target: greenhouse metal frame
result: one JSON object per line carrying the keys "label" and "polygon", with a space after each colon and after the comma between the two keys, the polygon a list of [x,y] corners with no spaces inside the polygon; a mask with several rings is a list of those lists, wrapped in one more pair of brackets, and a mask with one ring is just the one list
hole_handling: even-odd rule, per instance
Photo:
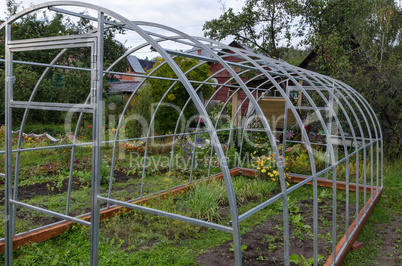
{"label": "greenhouse metal frame", "polygon": [[[349,185],[364,186],[364,215],[359,217],[359,193],[356,193],[356,222],[358,226],[368,214],[372,204],[379,198],[383,185],[383,144],[380,124],[373,110],[365,99],[350,86],[332,78],[247,50],[235,48],[209,39],[191,36],[166,26],[147,22],[132,21],[110,10],[86,3],[71,1],[55,1],[33,6],[8,19],[0,28],[5,30],[6,116],[6,146],[4,151],[6,163],[5,173],[0,173],[5,179],[5,265],[12,265],[16,215],[17,207],[26,208],[87,226],[91,228],[90,264],[98,265],[100,202],[107,203],[107,207],[120,206],[171,218],[233,234],[235,265],[242,265],[240,223],[247,218],[278,200],[283,202],[284,263],[289,266],[289,223],[288,194],[311,181],[313,188],[313,217],[314,265],[317,265],[318,249],[318,208],[317,181],[330,178],[333,185],[332,256],[331,264],[336,265],[343,251],[336,248],[336,227],[337,183],[336,166],[346,163],[346,209],[349,205]],[[187,136],[194,138],[203,133],[208,133],[212,145],[211,154],[217,156],[229,200],[231,223],[226,226],[146,207],[111,198],[113,173],[117,154],[116,149],[121,142],[137,140],[146,141],[140,198],[145,196],[143,192],[150,141],[156,138],[168,137],[173,138],[170,165],[172,169],[174,143],[177,138]],[[139,138],[125,139],[120,137],[120,129],[130,102],[136,94],[137,90],[133,92],[120,117],[115,139],[110,141],[102,141],[102,104],[103,78],[105,74],[134,76],[143,78],[138,89],[149,79],[167,79],[173,82],[157,105],[146,135]],[[227,163],[228,149],[222,147],[229,147],[236,131],[243,139],[249,131],[258,131],[266,134],[275,158],[280,178],[280,193],[247,212],[239,215],[229,167]],[[18,179],[21,153],[43,149],[72,148],[66,213],[59,213],[36,206],[29,205],[18,200]],[[30,109],[80,113],[80,121],[85,113],[93,114],[92,143],[77,143],[75,138],[71,144],[22,149],[21,142],[24,127]],[[42,9],[95,22],[96,29],[87,34],[19,40],[11,39],[13,24],[22,17]],[[35,94],[46,75],[53,67],[91,72],[91,83],[90,94],[84,103],[55,103],[35,101]],[[92,145],[92,191],[91,222],[69,215],[69,210],[73,167],[76,146]],[[293,143],[285,138],[290,125],[286,122],[290,112],[294,116],[302,135],[301,143],[307,149],[312,173],[298,184],[288,188],[286,184],[284,167],[286,159],[285,147],[281,152],[279,146]],[[174,132],[168,135],[156,136],[152,130],[152,125],[163,101],[178,82],[185,87],[189,97],[179,116]],[[109,27],[118,27],[135,33],[143,39],[143,44],[130,49],[108,68],[104,70],[103,57],[104,30]],[[228,129],[218,129],[218,123],[213,121],[205,109],[220,89],[231,87],[234,92],[225,102],[219,115],[223,116],[223,110],[239,91],[247,96],[233,112],[234,116]],[[24,64],[44,67],[45,69],[28,101],[13,101],[14,64]],[[112,70],[114,66],[128,56],[143,48],[152,49],[164,61],[157,68],[145,74],[129,74]],[[210,63],[220,64],[222,68],[230,77],[225,83],[211,82],[220,72],[213,73],[208,79],[202,82],[190,80],[173,59],[178,56],[195,59],[200,63],[193,68]],[[281,130],[272,128],[258,102],[274,89],[285,102],[284,124]],[[92,50],[91,68],[80,68],[55,64],[69,48],[88,47]],[[114,145],[108,197],[100,196],[101,149],[104,144]],[[62,49],[51,63],[14,61],[13,53],[45,50]],[[301,111],[309,111],[326,134],[323,143],[310,142]],[[201,127],[199,118],[196,130],[184,133],[179,126],[185,109],[189,104],[194,104],[205,126]],[[18,146],[15,150],[12,146],[12,111],[15,107],[26,110],[20,127]],[[317,172],[313,151],[314,144],[323,146],[327,149],[326,168]],[[355,176],[350,176],[348,163],[359,157],[363,158],[363,177],[356,171]],[[166,64],[173,70],[178,78],[162,78],[154,75],[157,69]],[[198,93],[204,85],[213,85],[216,91],[211,98],[203,102]],[[350,220],[347,210],[345,229],[347,244],[357,233],[357,229],[349,232]],[[242,106],[248,102],[250,117],[243,117],[240,123],[236,121],[241,113]],[[229,131],[229,141],[221,144],[218,135],[221,131]],[[97,17],[73,11],[72,7],[97,12]],[[188,48],[177,50],[166,48],[164,43],[176,43]],[[303,97],[303,104],[294,104],[292,90]],[[248,124],[258,118],[262,129],[249,128]],[[341,159],[337,153],[338,146],[345,151]],[[257,80],[263,80],[259,86],[248,85]],[[241,165],[241,146],[237,166]],[[247,80],[241,77],[245,74],[253,76]],[[230,61],[227,57],[237,57],[236,62]],[[77,138],[80,122],[74,132]],[[371,198],[371,205],[366,205],[367,198]],[[276,141],[282,135],[282,144]],[[356,168],[359,169],[359,159],[356,160]],[[213,176],[210,170],[205,178]],[[191,172],[188,183],[193,182]],[[169,34],[160,34],[161,29]],[[194,167],[194,152],[191,166]],[[317,105],[317,97],[322,105]],[[269,83],[269,89],[263,87]],[[13,153],[16,157],[13,163]]]}

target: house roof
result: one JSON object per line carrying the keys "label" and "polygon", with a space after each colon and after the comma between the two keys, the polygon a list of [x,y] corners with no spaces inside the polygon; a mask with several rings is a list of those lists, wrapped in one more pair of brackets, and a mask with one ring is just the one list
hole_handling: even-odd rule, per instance
{"label": "house roof", "polygon": [[149,69],[152,69],[155,63],[155,62],[150,61],[146,60],[138,59],[138,60],[140,63],[142,67],[145,71]]}
{"label": "house roof", "polygon": [[[228,44],[228,46],[240,49],[243,49],[248,51],[253,52],[253,51],[250,47],[243,45],[240,44],[236,41],[232,41],[232,42]],[[222,49],[222,52],[221,53],[217,53],[221,55],[228,52],[231,53],[231,51],[227,49]]]}
{"label": "house roof", "polygon": [[145,74],[147,69],[151,69],[155,63],[150,61],[139,59],[136,56],[130,55],[126,57],[131,67],[135,73]]}
{"label": "house roof", "polygon": [[120,81],[116,82],[113,82],[109,83],[111,87],[110,92],[111,94],[122,93],[128,93],[132,92],[139,86],[140,82],[141,81]]}
{"label": "house roof", "polygon": [[[376,69],[376,65],[374,61],[365,53],[360,44],[355,36],[351,33],[350,36],[348,43],[351,49],[351,50],[355,51],[354,56],[354,58],[360,61],[360,63],[361,63],[365,64],[367,69]],[[318,55],[317,53],[318,47],[315,47],[303,60],[298,66],[299,67],[309,70],[316,71],[317,65],[317,59]]]}

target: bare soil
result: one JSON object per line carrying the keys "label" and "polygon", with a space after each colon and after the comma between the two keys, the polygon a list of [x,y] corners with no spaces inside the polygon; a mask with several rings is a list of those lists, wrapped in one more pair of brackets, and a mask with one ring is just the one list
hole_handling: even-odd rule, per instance
{"label": "bare soil", "polygon": [[[284,265],[283,232],[281,228],[283,222],[281,215],[273,217],[253,228],[253,230],[242,235],[241,244],[247,246],[242,252],[242,261],[243,265]],[[302,255],[307,259],[313,257],[313,242],[312,235],[306,230],[298,230],[297,225],[290,223],[290,236],[289,240],[290,246],[290,255],[295,254]],[[232,241],[228,241],[197,257],[195,260],[198,264],[207,266],[211,265],[234,265],[234,252],[230,251]],[[328,211],[332,204],[332,200],[324,199],[319,204],[319,210],[318,215],[321,219],[319,222],[319,234],[325,236],[327,232],[331,232],[331,224],[327,222],[332,220],[332,214]],[[313,228],[312,205],[312,200],[302,200],[297,205],[300,209],[303,218],[302,223]],[[318,254],[323,255],[325,259],[331,254],[331,240],[325,237],[319,237],[318,242]],[[344,221],[343,219],[345,209],[341,203],[337,212],[339,218],[338,223],[343,225]],[[327,221],[325,226],[323,221]],[[321,263],[326,262],[323,259]]]}
{"label": "bare soil", "polygon": [[[39,183],[35,184],[18,187],[18,200],[25,200],[30,199],[37,196],[47,196],[60,194],[64,193],[68,191],[68,179],[64,179],[61,187],[58,187],[56,182]],[[17,207],[17,219],[29,220],[32,225],[36,226],[42,226],[57,222],[63,220],[56,217],[42,216],[38,216],[33,213],[33,211],[23,208]],[[127,175],[123,172],[117,169],[114,173],[115,182],[125,182],[131,179],[138,179],[139,177],[135,175]],[[72,190],[78,190],[87,185],[82,182],[78,177],[73,177],[72,182]],[[84,209],[72,211],[70,213],[71,216],[76,216],[81,214],[90,212],[90,207]],[[4,190],[0,190],[0,204],[4,204]],[[101,203],[101,208],[106,206],[106,203]],[[131,188],[129,186],[128,190],[129,192]],[[127,187],[123,189],[127,190]]]}
{"label": "bare soil", "polygon": [[[52,182],[40,183],[18,187],[18,200],[23,200],[30,199],[37,196],[47,196],[60,194],[68,191],[68,179],[64,179],[61,187],[58,187],[56,182]],[[138,179],[139,177],[135,175],[127,175],[117,169],[114,173],[115,182],[125,182],[131,179]],[[72,190],[78,190],[85,186],[87,186],[77,177],[73,177],[72,182]],[[0,204],[4,204],[4,190],[0,190]]]}

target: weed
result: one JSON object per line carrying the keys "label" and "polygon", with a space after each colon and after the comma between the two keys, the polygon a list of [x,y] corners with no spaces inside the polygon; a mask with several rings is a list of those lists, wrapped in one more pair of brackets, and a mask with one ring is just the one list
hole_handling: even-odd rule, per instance
{"label": "weed", "polygon": [[268,248],[270,252],[274,251],[278,248],[277,247],[275,244],[271,243],[269,244],[269,248]]}
{"label": "weed", "polygon": [[[305,266],[309,266],[314,264],[314,258],[312,258],[306,259],[303,255],[293,254],[294,255],[290,255],[289,260],[292,263],[296,263],[294,264]],[[318,262],[324,258],[324,256],[320,255],[319,254],[317,258],[317,262]]]}
{"label": "weed", "polygon": [[[244,244],[242,245],[241,246],[241,251],[243,251],[247,249],[248,247],[248,246]],[[231,243],[230,242],[231,248],[229,248],[229,250],[230,252],[234,252],[234,245]]]}

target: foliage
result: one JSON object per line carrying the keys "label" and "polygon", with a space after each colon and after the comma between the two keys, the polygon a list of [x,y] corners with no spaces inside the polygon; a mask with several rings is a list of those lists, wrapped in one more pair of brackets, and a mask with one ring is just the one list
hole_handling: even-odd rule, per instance
{"label": "foliage", "polygon": [[270,1],[248,0],[245,5],[239,13],[235,14],[231,7],[221,15],[218,19],[214,19],[205,23],[203,27],[206,36],[218,40],[222,40],[229,36],[233,36],[235,40],[241,44],[246,45],[259,51],[272,56],[279,57],[278,43],[283,39],[287,39],[289,44],[291,36],[290,29],[291,25],[290,21],[294,18],[300,5],[294,0],[274,0]]}
{"label": "foliage", "polygon": [[402,65],[396,65],[394,66],[390,65],[388,66],[384,66],[379,70],[367,70],[357,67],[352,71],[347,71],[339,74],[339,78],[342,80],[347,80],[352,87],[356,88],[369,103],[375,112],[379,120],[383,132],[384,144],[384,151],[386,158],[392,159],[397,157],[401,154],[402,136],[402,111],[400,107],[402,104]]}
{"label": "foliage", "polygon": [[[159,109],[154,123],[156,132],[162,134],[169,132],[173,132],[179,116],[178,110],[172,108],[172,106],[178,107],[180,112],[189,98],[189,94],[181,82],[174,82],[169,80],[151,79],[148,82],[149,86],[140,92],[139,97],[143,99],[141,93],[146,93],[151,105],[155,108],[156,104],[160,102],[162,97],[169,88],[173,86],[163,102],[163,104]],[[208,64],[204,64],[193,69],[199,63],[197,60],[181,57],[177,57],[173,59],[175,62],[190,81],[206,81],[211,75]],[[160,77],[177,78],[176,74],[166,62],[162,61],[158,61],[153,68],[146,72]],[[184,111],[184,118],[186,122],[198,113],[194,105],[190,102]],[[213,89],[211,85],[203,85],[199,92],[202,92],[204,98],[208,98],[213,94]],[[152,111],[149,105],[148,108],[148,112]],[[194,84],[194,88],[197,88],[198,84]],[[153,72],[156,68],[157,70]]]}
{"label": "foliage", "polygon": [[[242,245],[241,246],[241,251],[242,251],[246,250],[248,246],[244,244]],[[234,252],[234,245],[231,243],[230,242],[231,248],[229,248],[230,253],[231,252]]]}
{"label": "foliage", "polygon": [[132,107],[127,111],[127,117],[125,120],[127,136],[131,138],[145,137],[147,134],[149,129],[149,125],[151,120],[151,110],[152,101],[150,97],[150,91],[148,86],[146,86],[136,94],[133,98],[131,102]]}
{"label": "foliage", "polygon": [[[303,255],[293,254],[289,256],[289,261],[298,265],[307,266],[314,265],[314,258],[312,258],[306,259]],[[325,258],[321,255],[318,255],[318,259],[317,257],[318,262]]]}
{"label": "foliage", "polygon": [[[48,73],[42,82],[33,101],[42,101],[65,103],[83,103],[89,94],[90,90],[91,73],[87,71],[81,71],[56,68]],[[86,33],[94,28],[89,21],[82,19],[78,22],[74,22],[60,14],[57,14],[49,18],[45,12],[39,18],[39,13],[35,12],[21,18],[16,22],[12,24],[12,34],[11,38],[14,40],[71,35]],[[22,100],[27,101],[43,71],[43,67],[20,65],[16,65],[14,72],[16,79],[13,92],[15,100]],[[74,48],[68,50],[64,55],[59,58],[55,64],[86,68],[90,67],[91,59],[91,51],[87,48]],[[114,39],[114,34],[120,29],[112,28],[105,30],[104,39],[104,63],[106,67],[123,54],[126,49],[123,44]],[[56,49],[54,50],[32,51],[19,52],[13,54],[13,59],[24,61],[42,63],[50,63],[61,50]],[[30,120],[38,122],[55,122],[59,123],[63,120],[62,113],[49,112],[41,110],[30,110]],[[4,121],[4,91],[5,93],[4,81],[0,85],[0,121]],[[7,0],[8,15],[14,15],[21,6],[13,0]],[[5,51],[4,40],[4,29],[0,36],[0,57],[4,58]],[[22,117],[23,109],[16,109],[13,116],[14,122],[19,122]],[[123,62],[117,65],[116,70],[126,70],[126,63]],[[4,79],[4,69],[0,69],[0,79]],[[104,78],[104,88],[109,88]]]}
{"label": "foliage", "polygon": [[252,132],[247,132],[247,134],[245,134],[245,141],[242,148],[242,153],[245,152],[249,152],[254,156],[260,156],[272,153],[272,149],[270,144],[268,138],[267,134],[264,132],[254,132],[250,131]]}
{"label": "foliage", "polygon": [[[107,184],[109,181],[110,168],[110,164],[105,158],[101,163],[101,168],[100,183],[103,184]],[[81,182],[87,185],[90,185],[92,182],[92,173],[88,171],[82,170],[74,170],[73,175],[74,175],[80,178]]]}
{"label": "foliage", "polygon": [[[230,121],[231,120],[232,112],[232,103],[230,102],[226,104],[226,107],[224,102],[221,102],[215,106],[210,110],[209,114],[211,117],[214,124],[216,123],[218,119],[220,119],[220,122],[218,122],[218,126],[220,125],[222,118],[226,117],[226,119]],[[222,109],[225,105],[225,109],[223,111]],[[220,117],[219,116],[219,114],[221,114]]]}
{"label": "foliage", "polygon": [[[397,158],[401,152],[400,148],[402,143],[402,112],[400,108],[402,97],[402,73],[401,64],[402,44],[402,9],[396,0],[369,0],[357,1],[353,0],[283,1],[281,5],[274,1],[255,0],[246,2],[241,12],[235,14],[231,8],[218,18],[205,23],[204,28],[205,35],[214,39],[221,40],[229,36],[233,37],[242,44],[247,45],[261,52],[282,57],[283,48],[278,49],[274,44],[280,41],[281,36],[289,36],[289,30],[295,35],[302,38],[301,44],[308,46],[314,50],[316,71],[326,74],[344,82],[361,93],[372,107],[379,118],[384,134],[385,145],[384,149],[388,158]],[[299,28],[290,30],[288,26],[298,17]],[[271,17],[271,25],[267,22]]]}
{"label": "foliage", "polygon": [[279,57],[288,63],[292,65],[298,66],[302,61],[306,58],[310,51],[308,49],[302,48],[301,49],[296,46],[292,45],[294,46],[286,47],[280,47],[276,49],[278,49]]}
{"label": "foliage", "polygon": [[[32,92],[39,77],[38,73],[32,72],[32,68],[28,66],[16,65],[14,69],[14,74],[16,78],[14,85],[13,92],[14,96],[14,100],[20,101],[22,100],[27,101]],[[57,92],[53,89],[49,80],[44,80],[40,89],[37,94],[36,99],[45,97],[50,100],[57,100]],[[30,113],[30,119],[44,121],[45,118],[48,122],[54,122],[58,121],[57,115],[49,115],[49,112],[38,110],[32,110]],[[5,83],[0,81],[0,121],[4,121],[5,116]],[[22,117],[24,110],[19,108],[13,110],[13,115],[14,121],[18,122]],[[4,69],[0,69],[0,80],[5,80],[5,74]]]}
{"label": "foliage", "polygon": [[0,142],[4,142],[3,141],[5,137],[5,125],[1,125],[0,128]]}
{"label": "foliage", "polygon": [[348,0],[340,1],[307,1],[304,16],[302,22],[310,25],[305,42],[314,45],[317,56],[318,70],[322,73],[332,76],[346,83],[361,93],[372,107],[379,118],[384,133],[385,151],[388,158],[395,158],[399,156],[402,139],[401,125],[402,121],[402,113],[399,107],[402,101],[402,77],[401,61],[402,47],[401,43],[402,29],[402,10],[394,0],[358,1]]}
{"label": "foliage", "polygon": [[287,149],[286,156],[286,160],[288,164],[289,168],[289,172],[294,173],[303,174],[307,175],[311,173],[311,170],[310,159],[308,155],[307,150],[300,144],[294,146]]}
{"label": "foliage", "polygon": [[222,221],[219,212],[220,209],[219,204],[220,200],[225,196],[225,189],[211,189],[211,185],[206,183],[207,182],[202,182],[202,184],[195,186],[193,190],[189,192],[188,198],[188,202],[186,202],[186,209],[188,209],[191,216],[198,219],[202,219],[211,222],[217,222]]}

